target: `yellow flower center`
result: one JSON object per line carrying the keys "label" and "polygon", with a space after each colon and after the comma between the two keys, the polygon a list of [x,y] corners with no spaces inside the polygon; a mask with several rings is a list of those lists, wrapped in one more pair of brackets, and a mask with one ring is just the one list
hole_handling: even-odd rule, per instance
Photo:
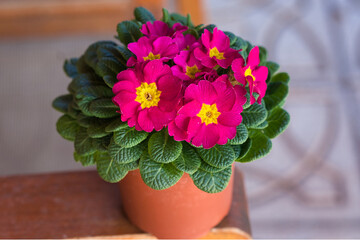
{"label": "yellow flower center", "polygon": [[217,47],[214,47],[210,49],[209,54],[209,55],[211,58],[214,57],[219,60],[225,59],[224,55],[223,57],[224,53],[218,51]]}
{"label": "yellow flower center", "polygon": [[251,76],[253,80],[253,82],[255,82],[255,78],[252,74],[251,68],[249,67],[248,67],[245,72],[245,74],[244,72],[245,77]]}
{"label": "yellow flower center", "polygon": [[195,74],[199,72],[200,72],[200,71],[196,65],[192,66],[193,67],[186,66],[186,75],[192,79],[196,78],[195,77]]}
{"label": "yellow flower center", "polygon": [[158,54],[154,55],[151,51],[147,57],[143,57],[144,61],[151,60],[160,59],[160,54]]}
{"label": "yellow flower center", "polygon": [[214,124],[218,124],[218,122],[217,120],[221,113],[219,112],[218,111],[216,104],[209,105],[203,103],[200,112],[196,115],[201,118],[201,123],[205,123],[206,125],[214,123]]}
{"label": "yellow flower center", "polygon": [[150,83],[150,84],[143,82],[142,82],[140,86],[136,88],[136,92],[137,96],[135,100],[135,101],[140,103],[142,109],[149,108],[154,106],[158,106],[158,104],[160,100],[161,91],[157,90],[157,87],[155,83]]}

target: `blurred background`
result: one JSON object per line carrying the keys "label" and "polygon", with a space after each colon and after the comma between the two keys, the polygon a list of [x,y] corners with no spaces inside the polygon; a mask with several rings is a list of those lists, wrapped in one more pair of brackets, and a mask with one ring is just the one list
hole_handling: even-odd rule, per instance
{"label": "blurred background", "polygon": [[195,23],[214,23],[222,30],[231,31],[255,44],[264,46],[268,49],[269,59],[280,64],[280,71],[288,71],[291,77],[290,91],[286,107],[291,116],[291,123],[287,131],[273,142],[273,151],[266,157],[251,163],[237,165],[244,173],[254,238],[360,238],[360,46],[360,0],[160,0],[0,0],[0,176],[8,175],[81,170],[88,170],[72,160],[73,144],[59,137],[54,126],[60,114],[51,108],[51,102],[56,96],[65,93],[69,80],[62,71],[62,65],[65,59],[80,56],[90,44],[98,40],[115,40],[116,24],[123,20],[132,18],[132,9],[136,6],[148,7],[159,19],[162,7],[166,7],[172,12],[191,13]]}

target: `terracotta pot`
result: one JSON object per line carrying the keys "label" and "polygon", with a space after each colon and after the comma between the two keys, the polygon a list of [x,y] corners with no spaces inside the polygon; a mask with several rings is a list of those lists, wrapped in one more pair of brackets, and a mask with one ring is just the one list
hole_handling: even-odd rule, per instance
{"label": "terracotta pot", "polygon": [[197,188],[188,174],[184,174],[177,184],[168,189],[162,190],[153,190],[142,181],[139,169],[128,173],[128,175],[119,183],[122,199],[123,208],[130,221],[141,229],[154,235],[159,238],[165,238],[169,239],[174,238],[178,239],[183,238],[198,238],[208,233],[212,227],[216,226],[229,212],[232,200],[233,184],[234,179],[233,174],[227,188],[220,193],[210,194],[202,191]]}

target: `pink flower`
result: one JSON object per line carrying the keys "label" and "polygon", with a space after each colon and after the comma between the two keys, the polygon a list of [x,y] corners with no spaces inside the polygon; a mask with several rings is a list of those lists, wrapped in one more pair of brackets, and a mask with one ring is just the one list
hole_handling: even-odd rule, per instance
{"label": "pink flower", "polygon": [[247,82],[248,83],[250,94],[250,103],[253,104],[256,100],[253,94],[254,92],[260,95],[256,101],[260,104],[262,99],[265,95],[267,87],[266,80],[268,75],[268,71],[267,67],[263,66],[258,66],[260,62],[259,53],[259,49],[256,45],[250,52],[247,58],[247,62],[246,67],[243,58],[239,58],[233,61],[232,65],[232,69],[234,72],[234,76],[237,81],[245,86]]}
{"label": "pink flower", "polygon": [[121,121],[127,121],[130,127],[135,126],[136,130],[150,132],[153,130],[159,131],[175,118],[180,101],[181,85],[181,80],[173,76],[170,67],[159,60],[154,60],[136,64],[135,68],[124,70],[117,75],[118,82],[114,85],[113,90],[115,96],[112,101],[120,107]]}
{"label": "pink flower", "polygon": [[205,67],[206,66],[212,68],[219,64],[223,68],[228,68],[231,64],[234,59],[240,57],[238,50],[230,48],[230,41],[229,37],[224,34],[221,30],[214,28],[213,33],[211,33],[206,28],[201,36],[201,40],[203,47],[195,49],[195,57],[199,59]]}
{"label": "pink flower", "polygon": [[134,66],[136,62],[143,62],[148,60],[152,60],[159,59],[163,61],[167,61],[175,57],[178,52],[178,47],[176,43],[169,37],[164,36],[160,37],[151,39],[147,37],[141,37],[137,42],[129,43],[127,48],[136,55],[136,58],[130,57],[127,63],[128,67]]}
{"label": "pink flower", "polygon": [[180,141],[184,140],[191,143],[196,146],[202,146],[205,148],[210,148],[217,144],[223,145],[227,143],[228,139],[234,138],[236,134],[236,127],[241,123],[242,119],[241,113],[243,109],[242,106],[246,101],[246,90],[242,87],[238,85],[233,87],[229,81],[227,75],[222,75],[214,82],[209,82],[205,80],[199,81],[198,85],[192,84],[186,89],[184,99],[185,104],[180,109],[174,121],[169,124],[169,135],[174,136],[175,140]]}
{"label": "pink flower", "polygon": [[191,34],[182,35],[184,34],[178,34],[174,39],[174,40],[177,44],[179,48],[179,51],[187,50],[191,50],[190,51],[200,46],[199,41]]}
{"label": "pink flower", "polygon": [[209,68],[203,66],[200,61],[196,59],[193,53],[193,51],[181,51],[179,55],[174,58],[174,61],[176,65],[171,68],[174,75],[185,81],[190,81],[191,84],[195,79],[196,79],[199,74],[210,70]]}
{"label": "pink flower", "polygon": [[184,26],[179,23],[175,23],[171,29],[165,22],[159,21],[154,21],[153,23],[149,21],[148,23],[143,24],[140,31],[145,35],[149,37],[156,37],[165,36],[174,37],[175,34],[180,34],[187,30],[189,28],[186,26]]}

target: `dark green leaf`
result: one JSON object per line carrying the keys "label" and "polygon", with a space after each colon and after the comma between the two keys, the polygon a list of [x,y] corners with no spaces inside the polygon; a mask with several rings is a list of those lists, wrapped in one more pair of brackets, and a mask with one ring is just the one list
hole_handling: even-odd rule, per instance
{"label": "dark green leaf", "polygon": [[102,179],[103,179],[108,182],[113,183],[118,182],[124,178],[127,175],[128,171],[120,164],[118,164],[112,159],[110,157],[107,153],[103,153],[98,156],[97,155],[96,160],[97,170]]}
{"label": "dark green leaf", "polygon": [[170,187],[174,185],[179,181],[183,174],[183,172],[177,169],[173,164],[169,163],[159,163],[151,159],[149,155],[145,152],[140,159],[140,163],[139,167],[141,176],[144,182],[150,187],[157,190],[162,190]]}
{"label": "dark green leaf", "polygon": [[212,166],[208,164],[205,161],[201,161],[201,165],[200,165],[199,169],[201,169],[207,172],[211,173],[215,173],[220,171],[224,169],[225,168],[220,168]]}
{"label": "dark green leaf", "polygon": [[113,87],[118,80],[117,81],[116,77],[109,75],[107,75],[103,77],[104,82],[105,82],[108,87],[113,88]]}
{"label": "dark green leaf", "polygon": [[95,121],[91,122],[87,130],[88,135],[92,138],[100,138],[108,135],[111,134],[105,131],[106,126],[113,120],[111,119],[98,119]]}
{"label": "dark green leaf", "polygon": [[288,84],[290,80],[290,77],[288,73],[284,72],[280,72],[273,76],[272,77],[270,81],[271,82],[281,82],[285,84]]}
{"label": "dark green leaf", "polygon": [[237,158],[236,161],[239,161],[239,159],[243,158],[249,151],[252,145],[252,141],[249,137],[246,142],[241,145],[241,150],[240,154]]}
{"label": "dark green leaf", "polygon": [[69,104],[71,104],[73,98],[71,94],[66,94],[68,95],[62,95],[56,98],[52,103],[53,108],[54,108],[60,112],[65,113],[69,112],[68,111]]}
{"label": "dark green leaf", "polygon": [[268,74],[267,83],[276,72],[277,70],[278,72],[279,66],[277,63],[269,61],[268,60],[265,64],[265,65],[268,69]]}
{"label": "dark green leaf", "polygon": [[268,123],[268,128],[267,126],[264,130],[265,135],[266,135],[270,138],[274,138],[283,132],[287,127],[290,121],[290,116],[284,109],[280,108],[276,108],[271,111],[271,112],[267,119]]}
{"label": "dark green leaf", "polygon": [[230,166],[218,172],[214,173],[210,173],[200,169],[194,173],[195,174],[190,175],[193,180],[194,184],[200,189],[206,192],[211,193],[217,193],[223,191],[227,186],[231,178],[232,171],[232,167]]}
{"label": "dark green leaf", "polygon": [[180,155],[173,163],[176,168],[184,172],[191,174],[195,172],[199,167],[201,163],[201,159],[197,154],[194,148],[191,147],[188,143],[184,142],[182,142],[182,151]]}
{"label": "dark green leaf", "polygon": [[272,144],[270,139],[269,138],[258,131],[257,131],[252,135],[250,135],[252,142],[251,146],[248,153],[243,157],[237,160],[240,162],[249,162],[263,157],[269,153],[272,147]]}
{"label": "dark green leaf", "polygon": [[231,139],[228,140],[228,144],[234,145],[238,145],[243,143],[247,140],[248,136],[248,132],[247,129],[244,124],[241,124],[237,126],[237,130],[235,138]]}
{"label": "dark green leaf", "polygon": [[95,117],[102,118],[112,118],[110,117],[120,116],[120,114],[115,111],[119,111],[119,107],[114,104],[110,98],[104,98],[102,99],[97,99],[91,102],[90,107],[89,105],[89,110]]}
{"label": "dark green leaf", "polygon": [[241,146],[243,145],[231,145],[235,153],[235,159],[239,158],[241,151]]}
{"label": "dark green leaf", "polygon": [[221,168],[231,165],[234,161],[235,159],[235,155],[234,151],[230,145],[215,145],[215,146],[209,149],[200,148],[196,149],[201,158],[207,163],[214,167]]}
{"label": "dark green leaf", "polygon": [[115,132],[128,127],[128,124],[126,122],[122,122],[120,116],[119,117],[113,120],[105,129],[105,131],[110,132]]}
{"label": "dark green leaf", "polygon": [[119,61],[115,58],[113,57],[103,57],[105,58],[100,58],[98,62],[97,63],[95,70],[96,72],[100,77],[111,76],[115,78],[116,78],[117,74],[122,71],[126,69],[126,66],[125,66]]}
{"label": "dark green leaf", "polygon": [[56,128],[59,134],[64,138],[68,140],[73,141],[75,140],[75,136],[79,128],[79,126],[76,121],[76,120],[67,115],[62,115],[58,120],[56,124]]}
{"label": "dark green leaf", "polygon": [[89,155],[95,153],[96,149],[93,145],[92,143],[92,139],[87,133],[87,129],[85,128],[80,127],[76,134],[75,139],[74,145],[75,147],[75,151],[80,155]]}
{"label": "dark green leaf", "polygon": [[111,134],[101,138],[93,138],[92,141],[93,146],[95,147],[98,152],[106,152],[108,151],[108,147],[110,143],[112,136],[112,134]]}
{"label": "dark green leaf", "polygon": [[267,51],[264,47],[260,46],[259,47],[259,51],[260,65],[265,65],[267,58]]}
{"label": "dark green leaf", "polygon": [[138,131],[134,128],[126,127],[114,132],[114,139],[115,143],[124,147],[132,147],[137,145],[146,139],[148,135],[148,133],[144,131]]}
{"label": "dark green leaf", "polygon": [[171,135],[170,137],[166,131],[162,130],[162,131],[154,133],[150,138],[149,141],[148,150],[151,157],[154,161],[161,163],[167,163],[172,162],[178,158],[181,153],[182,147],[182,146],[181,142],[175,141]]}
{"label": "dark green leaf", "polygon": [[267,116],[267,112],[264,106],[260,104],[256,103],[255,103],[246,109],[245,108],[241,114],[243,118],[243,122],[242,123],[246,125],[246,126],[250,128],[258,125],[264,121],[265,121]]}
{"label": "dark green leaf", "polygon": [[127,171],[131,171],[135,170],[139,168],[139,163],[140,161],[138,160],[136,161],[135,161],[125,164],[120,164],[120,167],[125,170]]}
{"label": "dark green leaf", "polygon": [[144,24],[144,23],[149,22],[147,21],[154,22],[156,20],[152,13],[150,12],[146,9],[142,7],[137,7],[136,9],[135,7],[134,13],[135,19],[139,21]]}
{"label": "dark green leaf", "polygon": [[117,25],[117,31],[119,40],[126,46],[130,43],[132,42],[136,42],[142,35],[142,34],[139,29],[139,27],[135,22],[131,21],[123,21]]}
{"label": "dark green leaf", "polygon": [[78,73],[78,71],[76,65],[76,64],[78,60],[77,58],[72,58],[69,60],[65,60],[65,61],[63,65],[63,69],[67,76],[71,78],[75,77]]}
{"label": "dark green leaf", "polygon": [[96,164],[95,157],[96,153],[88,155],[78,155],[75,151],[73,155],[75,160],[75,161],[79,162],[84,166],[89,166],[94,165]]}
{"label": "dark green leaf", "polygon": [[288,87],[285,83],[281,82],[270,82],[268,85],[268,86],[265,97],[263,99],[266,103],[266,108],[269,112],[270,111],[277,106],[287,97],[288,93]]}
{"label": "dark green leaf", "polygon": [[122,147],[114,142],[115,141],[111,141],[108,150],[109,154],[113,160],[114,159],[117,163],[121,164],[125,164],[128,163],[133,162],[139,159],[146,147],[146,142],[143,142],[133,147],[127,148]]}

